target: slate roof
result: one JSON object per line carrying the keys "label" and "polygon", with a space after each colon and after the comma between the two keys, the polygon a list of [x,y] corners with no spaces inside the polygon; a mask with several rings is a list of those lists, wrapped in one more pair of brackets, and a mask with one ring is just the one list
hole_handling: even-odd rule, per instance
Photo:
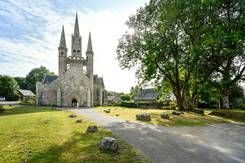
{"label": "slate roof", "polygon": [[144,89],[140,90],[138,94],[134,97],[134,100],[156,100],[159,94],[158,93],[155,89],[151,88],[147,88],[149,89]]}
{"label": "slate roof", "polygon": [[57,79],[59,77],[57,76],[45,76],[42,82],[44,84],[48,84]]}
{"label": "slate roof", "polygon": [[35,96],[35,95],[31,90],[27,90],[19,89],[20,94],[23,96]]}
{"label": "slate roof", "polygon": [[109,101],[122,101],[121,98],[113,96],[108,96],[107,99]]}

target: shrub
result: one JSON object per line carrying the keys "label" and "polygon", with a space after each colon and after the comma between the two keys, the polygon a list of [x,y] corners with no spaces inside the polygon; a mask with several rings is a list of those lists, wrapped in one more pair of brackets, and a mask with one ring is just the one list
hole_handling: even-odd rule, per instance
{"label": "shrub", "polygon": [[19,104],[26,105],[35,105],[35,101],[33,100],[27,100],[29,101],[24,101]]}
{"label": "shrub", "polygon": [[171,110],[175,110],[176,109],[176,105],[175,101],[172,101],[169,103],[170,107]]}
{"label": "shrub", "polygon": [[120,105],[123,107],[134,108],[138,107],[136,106],[138,105],[133,102],[124,101],[120,103],[122,104]]}
{"label": "shrub", "polygon": [[112,106],[121,106],[121,103],[123,102],[112,102],[112,104],[111,102]]}
{"label": "shrub", "polygon": [[145,102],[140,102],[137,104],[138,108],[146,108],[144,109],[149,108],[150,104]]}

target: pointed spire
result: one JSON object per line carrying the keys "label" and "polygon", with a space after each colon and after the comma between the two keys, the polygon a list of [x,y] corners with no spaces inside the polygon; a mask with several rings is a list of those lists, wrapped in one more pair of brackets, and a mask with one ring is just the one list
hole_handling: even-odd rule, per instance
{"label": "pointed spire", "polygon": [[74,30],[74,36],[76,36],[80,37],[79,31],[78,18],[78,14],[76,13],[75,25]]}
{"label": "pointed spire", "polygon": [[63,24],[62,29],[60,41],[59,47],[62,47],[66,48],[66,42],[65,37],[64,26]]}
{"label": "pointed spire", "polygon": [[89,32],[89,36],[87,48],[87,52],[93,52],[92,46],[91,33],[92,32]]}

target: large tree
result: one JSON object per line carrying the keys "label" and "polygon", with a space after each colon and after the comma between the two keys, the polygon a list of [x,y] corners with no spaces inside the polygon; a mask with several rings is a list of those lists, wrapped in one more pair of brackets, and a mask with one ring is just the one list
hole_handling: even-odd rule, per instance
{"label": "large tree", "polygon": [[[222,45],[213,43],[217,41],[220,43],[219,37],[221,34],[218,19],[223,16],[217,13],[217,9],[222,8],[223,3],[219,1],[196,1],[188,0],[184,1],[180,0],[151,0],[149,4],[137,11],[136,15],[131,16],[127,22],[128,27],[134,29],[134,34],[126,32],[124,36],[120,39],[119,44],[117,49],[118,59],[122,68],[130,68],[140,64],[137,73],[138,77],[144,81],[155,80],[159,85],[167,81],[176,97],[179,109],[188,109],[194,107],[198,100],[198,94],[203,83],[212,78],[211,76],[224,62],[223,58],[230,54],[224,53],[221,54],[222,49]],[[243,48],[238,46],[240,50]]]}
{"label": "large tree", "polygon": [[0,75],[0,96],[2,96],[6,98],[6,100],[12,101],[13,100],[17,100],[18,98],[18,88],[19,90],[18,84],[15,80],[14,78],[8,76],[4,76]]}
{"label": "large tree", "polygon": [[42,66],[39,68],[35,68],[33,69],[27,74],[26,79],[27,89],[32,90],[30,91],[36,92],[36,82],[41,81],[42,81],[45,76],[48,75],[52,75],[50,76],[56,75],[52,72],[51,72],[46,68]]}
{"label": "large tree", "polygon": [[[195,59],[199,57],[191,51],[197,50],[190,46],[193,42],[196,44],[192,37],[198,40],[198,37],[194,36],[193,31],[196,29],[201,29],[201,20],[191,19],[191,14],[185,9],[186,7],[192,10],[194,10],[182,1],[171,1],[166,0],[158,1],[152,0],[147,6],[138,10],[136,15],[130,17],[127,25],[136,32],[132,35],[128,32],[121,38],[117,49],[118,59],[122,68],[130,68],[139,64],[140,66],[137,72],[138,77],[146,81],[155,80],[158,84],[162,84],[162,81],[168,82],[176,98],[179,109],[189,109],[189,89],[191,78],[191,74],[195,69],[197,61]],[[198,11],[198,2],[195,10]],[[191,27],[185,28],[188,24]],[[187,29],[189,33],[185,32]],[[203,12],[197,12],[198,14]],[[190,37],[191,33],[193,36]]]}
{"label": "large tree", "polygon": [[16,80],[18,84],[20,89],[27,89],[26,78],[24,77],[15,77],[14,79]]}
{"label": "large tree", "polygon": [[245,24],[244,13],[244,7],[245,3],[241,0],[225,0],[223,1],[216,1],[213,4],[213,8],[215,11],[210,17],[210,28],[209,32],[210,36],[210,44],[206,47],[212,50],[212,54],[218,58],[221,62],[216,70],[212,74],[214,79],[213,83],[218,87],[221,101],[221,108],[229,108],[229,97],[231,94],[233,89],[232,88],[236,86],[238,82],[245,79],[245,41],[245,32],[244,28]]}

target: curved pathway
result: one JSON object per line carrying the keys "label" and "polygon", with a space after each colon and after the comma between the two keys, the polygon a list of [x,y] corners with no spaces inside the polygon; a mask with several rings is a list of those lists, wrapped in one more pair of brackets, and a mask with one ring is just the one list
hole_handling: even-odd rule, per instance
{"label": "curved pathway", "polygon": [[157,125],[153,125],[139,122],[129,122],[116,117],[109,116],[96,112],[92,109],[72,109],[76,113],[82,115],[100,124],[120,137],[130,144],[142,151],[145,156],[150,158],[155,163],[205,163],[215,163],[219,162],[226,163],[245,163],[245,126],[241,125],[228,123],[224,124],[216,124],[207,126],[185,127],[166,127]]}

